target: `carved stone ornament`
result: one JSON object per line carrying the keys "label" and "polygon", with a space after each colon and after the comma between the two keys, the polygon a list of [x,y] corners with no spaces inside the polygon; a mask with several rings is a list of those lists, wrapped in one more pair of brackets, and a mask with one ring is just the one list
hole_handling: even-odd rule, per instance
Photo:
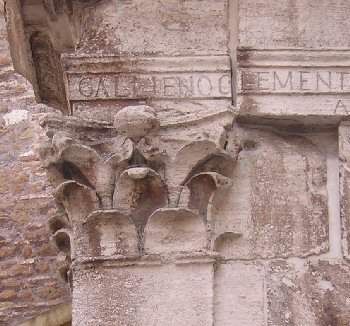
{"label": "carved stone ornament", "polygon": [[51,220],[51,228],[59,248],[62,252],[63,271],[70,272],[66,265],[75,257],[137,256],[192,251],[201,253],[212,251],[216,237],[223,235],[215,233],[215,221],[220,217],[215,215],[213,204],[218,189],[231,186],[231,172],[239,151],[239,144],[231,151],[224,150],[227,143],[227,131],[231,128],[233,120],[233,112],[229,110],[222,116],[213,116],[212,120],[222,124],[220,130],[207,131],[202,129],[199,122],[189,133],[185,124],[174,128],[161,124],[154,109],[144,105],[125,107],[115,114],[114,123],[80,119],[75,117],[49,116],[42,121],[42,126],[46,128],[49,139],[41,148],[40,153],[52,183],[56,186],[55,197],[63,213]]}
{"label": "carved stone ornament", "polygon": [[[59,272],[72,288],[72,326],[216,326],[349,325],[350,193],[350,0],[319,1],[235,0],[3,0],[14,69],[32,83],[37,101],[56,109],[57,114],[44,116],[40,122],[46,133],[39,151],[57,202],[57,214],[49,219],[50,231],[58,249]],[[32,103],[18,87],[17,79],[8,79],[11,68],[5,64],[4,82],[12,92],[1,111]],[[22,161],[29,182],[37,175]],[[22,124],[20,130],[6,135],[22,139]],[[16,212],[26,204],[7,209]],[[37,268],[37,260],[27,259],[33,262],[33,273]],[[31,115],[35,121],[40,106]],[[29,190],[40,189],[36,182]],[[42,299],[39,290],[32,296]],[[14,294],[17,305],[22,299]],[[24,138],[25,150],[30,139]]]}
{"label": "carved stone ornament", "polygon": [[[60,273],[72,286],[72,325],[97,326],[124,325],[143,326],[166,325],[213,325],[214,277],[215,264],[220,255],[220,244],[241,237],[241,228],[236,219],[230,219],[224,202],[230,196],[234,167],[241,148],[235,126],[233,63],[228,46],[230,42],[228,0],[156,1],[141,0],[131,1],[108,0],[102,1],[17,0],[6,4],[11,47],[15,68],[32,82],[38,100],[56,108],[64,114],[48,115],[40,122],[48,137],[43,141],[39,152],[50,181],[55,188],[54,194],[59,211],[50,221],[52,236],[59,250]],[[40,12],[36,20],[31,12]]]}

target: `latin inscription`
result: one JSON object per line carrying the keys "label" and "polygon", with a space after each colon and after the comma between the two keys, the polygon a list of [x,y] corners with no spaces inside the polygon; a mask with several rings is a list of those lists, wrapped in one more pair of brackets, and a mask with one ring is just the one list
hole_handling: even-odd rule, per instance
{"label": "latin inscription", "polygon": [[245,69],[241,70],[239,84],[241,94],[242,93],[350,93],[350,71],[322,69],[318,70],[309,68],[301,69],[289,69],[285,68],[277,69]]}
{"label": "latin inscription", "polygon": [[[250,68],[241,68],[238,75],[238,93],[243,99],[245,95],[249,96],[259,110],[270,110],[285,114],[305,110],[305,112],[319,114],[350,115],[350,69],[338,68],[325,68],[307,67],[301,68],[297,67],[293,68],[281,67],[254,67]],[[279,100],[281,104],[276,106],[277,101],[271,98],[275,96],[284,96],[284,99]]]}
{"label": "latin inscription", "polygon": [[350,101],[345,99],[340,99],[336,101],[335,108],[333,113],[337,115],[337,114],[344,115],[349,115],[350,113]]}
{"label": "latin inscription", "polygon": [[132,99],[153,98],[157,99],[196,98],[231,98],[232,94],[231,85],[231,76],[227,73],[197,73],[193,74],[185,73],[179,73],[177,74],[156,74],[152,75],[128,74],[86,75],[82,76],[78,75],[69,75],[69,83],[70,99],[75,100],[117,99]]}

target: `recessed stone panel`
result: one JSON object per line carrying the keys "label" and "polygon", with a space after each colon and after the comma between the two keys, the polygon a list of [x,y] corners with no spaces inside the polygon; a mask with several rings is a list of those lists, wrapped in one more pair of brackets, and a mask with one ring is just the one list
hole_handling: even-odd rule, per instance
{"label": "recessed stone panel", "polygon": [[[245,258],[266,258],[296,256],[304,256],[328,252],[328,224],[327,169],[326,148],[320,149],[315,141],[307,136],[287,134],[262,130],[246,129],[241,135],[243,149],[234,170],[233,185],[236,189],[229,200],[231,207],[231,217],[225,214],[225,218],[236,222],[240,220],[240,231],[241,235],[227,241],[223,240],[217,249],[226,257]],[[323,136],[316,136],[319,142]]]}

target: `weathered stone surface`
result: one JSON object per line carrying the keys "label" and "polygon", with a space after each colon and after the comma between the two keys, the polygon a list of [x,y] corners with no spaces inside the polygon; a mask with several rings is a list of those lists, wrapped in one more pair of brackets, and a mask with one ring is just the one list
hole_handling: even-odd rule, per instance
{"label": "weathered stone surface", "polygon": [[[151,55],[157,54],[172,55],[180,55],[207,54],[211,55],[227,53],[228,27],[227,10],[228,0],[218,0],[214,3],[209,0],[200,1],[196,0],[185,3],[174,0],[167,1],[155,0],[150,3],[146,0],[140,0],[129,2],[123,2],[114,0],[107,3],[98,4],[86,19],[86,30],[83,38],[79,44],[79,53],[88,54],[114,53],[121,55],[133,53]],[[129,17],[125,21],[124,17]],[[105,15],[107,10],[109,14]]]}
{"label": "weathered stone surface", "polygon": [[215,271],[215,288],[214,313],[215,325],[259,326],[264,325],[266,311],[265,313],[266,290],[264,264],[246,262],[248,263],[235,262],[234,263],[220,264]]}
{"label": "weathered stone surface", "polygon": [[316,49],[333,48],[343,49],[350,47],[350,38],[346,31],[350,27],[348,17],[350,10],[347,0],[337,0],[330,2],[326,0],[321,0],[316,3],[308,0],[298,0],[294,1],[284,0],[280,1],[276,0],[240,0],[239,13],[240,20],[239,27],[240,41],[239,46],[249,48],[261,49],[310,48]]}
{"label": "weathered stone surface", "polygon": [[348,280],[349,272],[349,266],[341,262],[333,262],[321,261],[309,264],[301,261],[297,261],[293,263],[288,263],[285,261],[276,261],[269,264],[267,271],[267,293],[268,325],[291,325],[320,326],[336,325],[342,326],[348,325],[350,312],[348,299],[349,284]]}
{"label": "weathered stone surface", "polygon": [[255,121],[267,118],[281,119],[288,118],[289,123],[330,124],[336,124],[350,114],[349,81],[348,77],[350,69],[349,56],[349,49],[350,39],[346,33],[347,16],[350,9],[345,0],[327,1],[319,1],[316,6],[312,1],[305,0],[289,1],[260,0],[258,1],[244,0],[239,2],[238,53],[238,60],[239,70],[237,83],[238,97],[238,103],[241,109],[242,118]]}
{"label": "weathered stone surface", "polygon": [[350,148],[350,127],[349,122],[345,121],[339,127],[339,146],[340,168],[340,201],[341,209],[342,231],[342,245],[344,257],[348,259],[350,258],[350,216],[349,212],[350,207],[349,204],[350,192],[349,183],[350,179],[349,170]]}
{"label": "weathered stone surface", "polygon": [[344,326],[348,324],[350,310],[348,301],[349,281],[348,283],[349,266],[340,260],[331,262],[322,260],[308,261],[300,259],[288,260],[281,260],[257,263],[247,262],[237,262],[220,264],[215,274],[215,320],[218,325],[254,325],[283,326],[287,325],[318,326],[335,325]]}
{"label": "weathered stone surface", "polygon": [[[106,266],[95,267],[93,271],[89,270],[75,271],[76,278],[73,296],[73,324],[90,326],[99,324],[102,319],[104,325],[145,325],[149,326],[162,325],[189,325],[208,326],[213,324],[213,269],[212,264],[197,264],[193,263],[162,265],[157,261],[134,266],[114,266],[113,268]],[[89,306],[84,302],[89,297]],[[108,304],[104,301],[108,297]]]}
{"label": "weathered stone surface", "polygon": [[[349,242],[347,167],[348,151],[348,125],[344,122],[337,132],[337,124],[350,114],[349,41],[344,20],[350,8],[343,0],[314,3],[308,0],[284,1],[219,0],[119,1],[12,0],[6,2],[9,39],[16,69],[32,82],[37,100],[57,107],[63,114],[45,115],[51,108],[34,106],[31,91],[23,79],[13,73],[1,49],[0,56],[5,68],[1,81],[0,131],[4,148],[0,150],[4,173],[0,173],[1,210],[5,211],[0,221],[5,226],[1,232],[0,309],[4,322],[17,322],[63,301],[66,291],[52,275],[52,269],[57,269],[73,290],[73,325],[131,325],[344,326],[350,323],[348,288],[349,267],[347,263]],[[33,145],[44,132],[38,129],[38,119],[47,134],[41,139],[40,158],[49,178],[57,206],[57,211]],[[45,316],[30,323],[54,322],[65,325],[69,320]],[[48,243],[49,232],[57,248]]]}
{"label": "weathered stone surface", "polygon": [[328,251],[328,208],[327,185],[327,148],[322,148],[318,144],[322,136],[325,140],[329,135],[320,134],[314,137],[306,135],[296,135],[275,131],[261,130],[254,128],[241,130],[241,139],[243,149],[240,153],[234,172],[233,181],[234,186],[224,196],[222,202],[225,202],[223,219],[232,225],[236,223],[234,230],[240,235],[217,239],[217,248],[225,257],[238,258],[270,258],[294,256],[305,256],[324,253]]}
{"label": "weathered stone surface", "polygon": [[44,171],[37,155],[28,155],[35,145],[41,132],[38,126],[38,121],[41,114],[50,110],[43,106],[35,105],[32,88],[26,80],[14,72],[9,54],[5,31],[5,23],[1,10],[0,18],[0,188],[0,325],[19,325],[21,321],[36,316],[62,302],[70,302],[69,294],[63,282],[58,277],[56,268],[55,257],[57,252],[53,244],[49,245],[50,237],[46,223],[49,215],[56,209],[53,201]]}
{"label": "weathered stone surface", "polygon": [[237,80],[238,104],[240,108],[240,115],[244,120],[261,121],[268,118],[281,119],[288,119],[287,124],[312,124],[335,125],[344,117],[348,116],[350,111],[349,93],[350,85],[349,80],[350,66],[348,50],[338,51],[333,50],[318,52],[307,50],[296,49],[292,51],[283,49],[279,50],[269,50],[241,49],[238,54],[239,70]]}

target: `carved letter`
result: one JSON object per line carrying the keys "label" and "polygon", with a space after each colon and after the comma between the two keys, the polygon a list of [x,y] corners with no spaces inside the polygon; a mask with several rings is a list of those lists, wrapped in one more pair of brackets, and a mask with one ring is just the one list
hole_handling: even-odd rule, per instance
{"label": "carved letter", "polygon": [[179,81],[174,77],[165,77],[163,80],[163,92],[164,96],[178,96],[179,86]]}
{"label": "carved letter", "polygon": [[343,112],[347,114],[349,113],[347,109],[347,107],[343,102],[342,100],[339,100],[337,103],[335,110],[335,112],[333,113],[337,114],[339,109],[343,110]]}
{"label": "carved letter", "polygon": [[328,76],[327,80],[323,79],[320,73],[321,72],[317,72],[317,91],[319,90],[320,82],[324,84],[327,88],[329,90],[331,90],[332,86],[332,73],[330,72],[328,72]]}
{"label": "carved letter", "polygon": [[298,72],[300,73],[300,90],[303,91],[311,90],[308,88],[304,88],[308,85],[305,84],[307,84],[309,80],[304,78],[306,77],[305,76],[310,74],[310,72],[302,71]]}
{"label": "carved letter", "polygon": [[156,81],[154,76],[150,77],[141,77],[136,80],[135,90],[136,94],[134,94],[138,97],[151,97],[155,95],[156,95]]}
{"label": "carved letter", "polygon": [[268,79],[267,79],[262,76],[270,74],[267,72],[257,72],[257,86],[258,90],[268,90],[268,88],[264,87],[263,87],[262,83],[264,82],[268,82]]}
{"label": "carved letter", "polygon": [[85,97],[89,97],[93,96],[93,88],[91,82],[91,78],[87,77],[86,78],[82,78],[79,82],[79,93]]}
{"label": "carved letter", "polygon": [[242,73],[241,80],[241,89],[244,91],[254,90],[255,88],[254,82],[251,82],[254,80],[252,72],[247,72],[243,71]]}
{"label": "carved letter", "polygon": [[212,85],[211,81],[208,77],[204,76],[200,76],[197,83],[199,94],[203,96],[208,96],[211,94],[212,90]]}
{"label": "carved letter", "polygon": [[183,97],[188,97],[193,96],[193,77],[191,76],[187,79],[179,77],[178,80],[179,78],[180,96]]}
{"label": "carved letter", "polygon": [[339,72],[340,76],[341,90],[344,90],[345,88],[345,76],[350,75],[350,73],[346,72]]}
{"label": "carved letter", "polygon": [[278,75],[276,71],[273,73],[274,79],[274,90],[278,89],[277,88],[276,82],[278,82],[279,88],[283,89],[287,88],[287,87],[289,83],[289,89],[287,90],[293,90],[293,82],[292,73],[293,72],[289,71],[286,79],[283,83],[281,80]]}
{"label": "carved letter", "polygon": [[219,82],[219,90],[220,94],[225,95],[230,94],[231,92],[230,76],[228,75],[224,75],[220,77]]}
{"label": "carved letter", "polygon": [[115,95],[116,97],[125,98],[131,97],[135,95],[135,90],[136,78],[135,76],[131,76],[129,77],[120,75],[120,76],[115,77]]}
{"label": "carved letter", "polygon": [[104,92],[103,93],[102,97],[107,97],[108,99],[109,95],[109,94],[106,87],[104,78],[102,76],[99,80],[98,86],[97,89],[95,96],[95,97],[99,97],[100,95],[100,91]]}

